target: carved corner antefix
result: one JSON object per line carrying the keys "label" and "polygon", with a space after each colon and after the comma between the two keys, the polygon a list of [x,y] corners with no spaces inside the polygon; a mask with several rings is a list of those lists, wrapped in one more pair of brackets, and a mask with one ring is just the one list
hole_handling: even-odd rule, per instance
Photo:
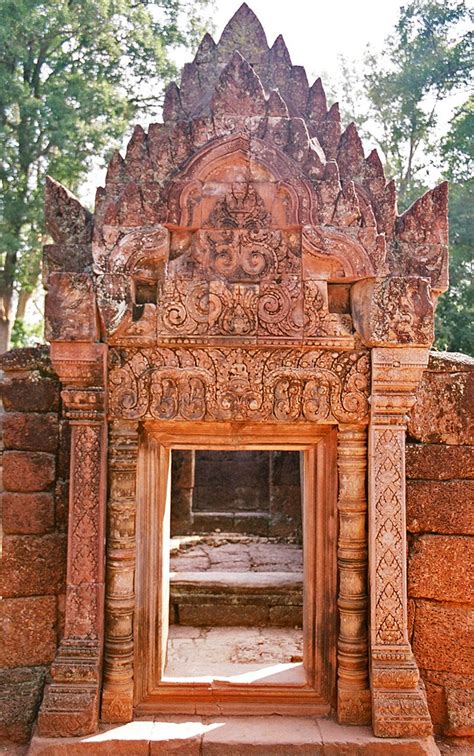
{"label": "carved corner antefix", "polygon": [[51,344],[51,360],[63,386],[62,397],[65,413],[71,424],[71,453],[65,631],[51,670],[51,677],[46,687],[38,719],[38,731],[41,736],[71,736],[88,734],[96,730],[98,725],[102,662],[104,603],[104,566],[106,466],[105,378],[107,346],[103,343],[56,343]]}
{"label": "carved corner antefix", "polygon": [[371,422],[369,428],[369,550],[371,609],[371,640],[370,644],[373,729],[376,736],[388,737],[426,736],[433,732],[425,694],[408,638],[407,624],[406,551],[405,477],[405,439],[407,414],[415,400],[415,391],[428,361],[428,349],[412,347],[402,348],[382,348],[372,349],[372,377]]}

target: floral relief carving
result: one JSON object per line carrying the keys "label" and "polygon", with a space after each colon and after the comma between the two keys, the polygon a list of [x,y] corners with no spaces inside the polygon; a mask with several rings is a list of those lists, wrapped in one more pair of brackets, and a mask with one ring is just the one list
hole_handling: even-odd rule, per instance
{"label": "floral relief carving", "polygon": [[204,344],[207,338],[211,343],[219,336],[221,341],[237,339],[242,343],[258,343],[276,344],[280,343],[329,339],[343,340],[350,346],[353,338],[352,320],[350,315],[329,312],[325,282],[309,281],[302,282],[297,276],[286,276],[283,286],[280,278],[267,278],[259,283],[195,280],[180,276],[166,282],[158,304],[157,327],[157,342],[168,343],[182,342]]}
{"label": "floral relief carving", "polygon": [[376,431],[375,458],[375,536],[377,547],[377,552],[375,568],[376,580],[376,641],[381,644],[395,644],[404,642],[403,598],[400,593],[403,578],[402,559],[405,555],[400,547],[402,540],[402,500],[403,438],[400,431],[387,428]]}
{"label": "floral relief carving", "polygon": [[83,640],[94,640],[98,638],[98,606],[97,585],[89,583],[85,583],[78,586],[70,586],[67,592],[66,599],[66,613],[70,621],[74,623],[74,636]]}
{"label": "floral relief carving", "polygon": [[206,333],[208,329],[209,311],[209,287],[206,281],[192,282],[182,278],[176,278],[166,282],[158,310],[158,334],[165,337],[180,336],[196,336]]}
{"label": "floral relief carving", "polygon": [[320,422],[365,422],[368,409],[369,373],[368,353],[363,352],[338,352],[297,349],[281,349],[207,348],[164,348],[147,350],[114,350],[111,355],[109,379],[110,383],[109,408],[112,417],[129,419],[150,418],[165,420],[177,419],[192,420],[275,420],[285,421],[302,420]]}
{"label": "floral relief carving", "polygon": [[[124,158],[117,152],[110,162],[104,188],[99,189],[93,217],[59,184],[48,180],[46,203],[47,226],[55,242],[46,253],[46,332],[63,389],[62,399],[73,429],[66,627],[39,718],[41,735],[88,734],[97,726],[100,699],[104,721],[128,721],[141,701],[140,680],[134,679],[133,661],[142,650],[134,632],[135,479],[140,420],[203,421],[216,422],[320,423],[353,426],[341,431],[340,456],[339,583],[345,591],[329,612],[340,611],[338,717],[358,724],[368,720],[365,656],[365,427],[369,422],[370,588],[374,622],[370,624],[371,716],[376,736],[429,734],[429,715],[406,632],[404,444],[405,422],[432,338],[435,297],[447,287],[447,184],[427,193],[398,218],[395,184],[387,180],[376,150],[366,156],[354,123],[342,132],[338,106],[328,108],[320,80],[310,88],[302,68],[292,66],[281,36],[270,49],[259,22],[244,2],[217,44],[205,36],[194,61],[185,67],[181,87],[169,87],[163,109],[163,123],[135,128]],[[105,456],[110,443],[108,531],[104,539]],[[104,622],[104,540],[108,541],[105,631]],[[359,479],[359,499],[342,485],[345,472],[352,487]],[[103,412],[112,422],[107,443]],[[84,669],[95,681],[85,687]],[[331,663],[327,654],[325,673],[329,681]],[[103,677],[101,646],[106,634]],[[109,353],[108,375],[101,359]]]}
{"label": "floral relief carving", "polygon": [[89,582],[96,582],[98,574],[98,562],[97,543],[99,524],[99,510],[98,503],[100,492],[101,427],[97,425],[80,424],[74,428],[74,434],[73,493],[73,528],[72,537],[74,544],[74,559],[71,565],[71,583],[76,586]]}
{"label": "floral relief carving", "polygon": [[258,306],[259,335],[283,336],[296,339],[302,338],[303,328],[303,300],[300,280],[294,277],[289,277],[285,279],[285,284],[283,287],[280,282],[273,280],[262,282],[260,286],[260,294]]}
{"label": "floral relief carving", "polygon": [[380,707],[379,711],[389,720],[392,719],[398,723],[400,719],[406,718],[407,721],[412,721],[415,717],[419,719],[420,723],[426,721],[426,708],[423,703],[418,697],[406,692],[399,694],[390,693],[385,695],[378,692],[377,697]]}
{"label": "floral relief carving", "polygon": [[214,335],[247,336],[256,334],[256,317],[258,293],[258,287],[251,284],[229,284],[219,281],[210,282],[209,306],[209,334]]}

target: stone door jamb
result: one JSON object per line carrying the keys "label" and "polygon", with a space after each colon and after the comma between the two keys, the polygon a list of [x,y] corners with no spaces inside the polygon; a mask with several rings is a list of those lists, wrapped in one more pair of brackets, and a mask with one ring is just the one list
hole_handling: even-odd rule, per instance
{"label": "stone door jamb", "polygon": [[[335,544],[336,532],[336,435],[334,427],[310,424],[277,424],[256,423],[162,422],[145,422],[139,457],[139,486],[137,528],[137,585],[135,651],[135,713],[141,715],[172,709],[176,704],[194,711],[199,702],[205,707],[217,700],[229,711],[243,713],[252,698],[252,708],[263,713],[278,704],[285,713],[306,707],[308,713],[327,714],[334,701],[336,657],[335,612],[336,576]],[[171,448],[246,449],[280,449],[303,450],[305,454],[305,485],[304,530],[306,542],[304,601],[305,665],[308,683],[293,688],[290,684],[242,685],[234,684],[220,687],[194,684],[161,682],[162,658],[161,640],[165,634],[161,624],[166,622],[165,614],[159,610],[160,596],[164,606],[167,601],[166,570],[163,564],[169,523],[167,496],[169,489],[170,453]],[[155,490],[160,492],[157,500]]]}

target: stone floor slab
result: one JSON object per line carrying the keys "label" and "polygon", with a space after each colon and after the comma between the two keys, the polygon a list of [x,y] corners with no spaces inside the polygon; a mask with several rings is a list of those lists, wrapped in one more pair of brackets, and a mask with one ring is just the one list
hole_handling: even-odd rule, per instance
{"label": "stone floor slab", "polygon": [[180,625],[171,625],[169,630],[167,662],[165,672],[166,677],[178,678],[201,677],[219,678],[258,672],[262,678],[282,665],[300,665],[303,654],[303,636],[301,630],[289,628],[252,628],[235,626],[216,628],[186,628],[187,632]]}
{"label": "stone floor slab", "polygon": [[245,756],[252,754],[275,756],[289,756],[295,754],[309,754],[316,756],[324,751],[317,719],[273,716],[271,717],[236,717],[223,719],[221,726],[205,734],[203,738],[202,752],[203,756]]}

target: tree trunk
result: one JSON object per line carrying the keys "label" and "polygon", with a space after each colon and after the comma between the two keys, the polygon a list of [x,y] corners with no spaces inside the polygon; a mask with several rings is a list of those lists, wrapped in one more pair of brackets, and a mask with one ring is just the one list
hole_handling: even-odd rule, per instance
{"label": "tree trunk", "polygon": [[10,341],[11,329],[12,291],[4,286],[0,288],[0,354],[1,354],[8,350]]}
{"label": "tree trunk", "polygon": [[32,295],[31,291],[22,288],[18,296],[18,301],[16,311],[15,321],[23,321],[24,319],[27,305]]}

